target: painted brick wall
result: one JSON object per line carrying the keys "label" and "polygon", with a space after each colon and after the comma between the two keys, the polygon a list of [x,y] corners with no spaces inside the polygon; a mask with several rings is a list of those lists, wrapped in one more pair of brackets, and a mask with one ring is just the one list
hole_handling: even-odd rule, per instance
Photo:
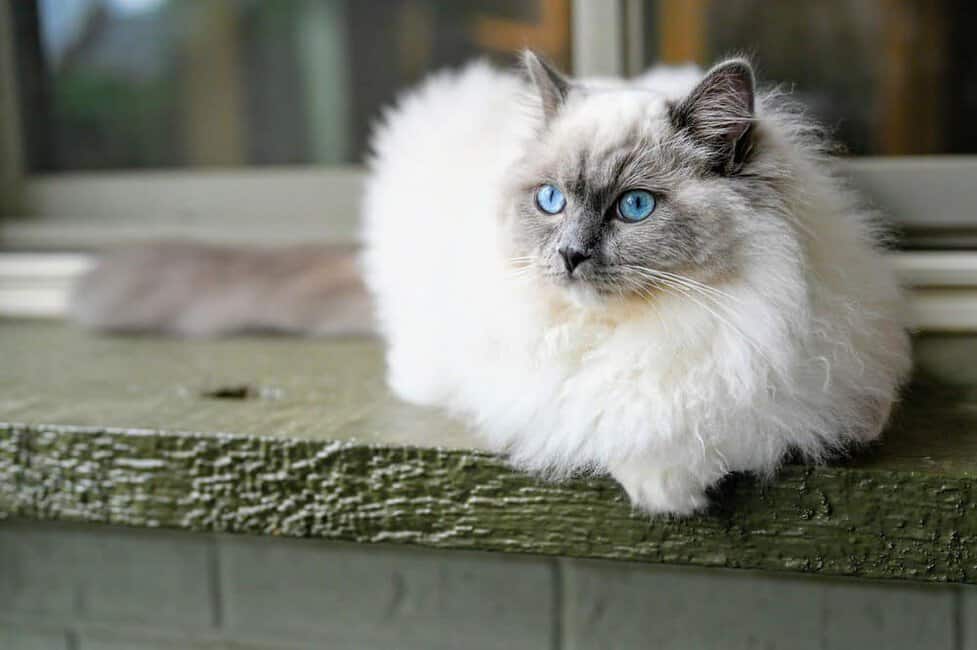
{"label": "painted brick wall", "polygon": [[469,552],[434,552],[394,546],[364,546],[307,541],[0,521],[0,647],[4,650],[151,650],[176,648],[222,650],[294,650],[302,648],[497,649],[695,648],[830,649],[872,647],[977,650],[977,589],[805,578],[738,572],[521,557]]}

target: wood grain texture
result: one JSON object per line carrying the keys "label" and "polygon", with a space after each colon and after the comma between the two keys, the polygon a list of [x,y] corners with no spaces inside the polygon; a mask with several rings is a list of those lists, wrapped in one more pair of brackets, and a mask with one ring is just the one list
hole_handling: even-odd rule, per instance
{"label": "wood grain texture", "polygon": [[13,322],[0,325],[0,420],[22,424],[0,424],[0,511],[20,517],[430,546],[884,578],[977,583],[977,401],[968,383],[975,348],[970,338],[918,340],[923,379],[913,388],[884,442],[844,464],[816,467],[789,465],[766,486],[746,476],[733,476],[717,489],[710,513],[685,520],[654,520],[632,513],[618,486],[604,478],[545,483],[509,468],[502,459],[477,448],[461,427],[433,413],[397,403],[382,387],[382,361],[376,344],[368,341],[316,341],[253,339],[201,342],[94,338],[54,324]]}

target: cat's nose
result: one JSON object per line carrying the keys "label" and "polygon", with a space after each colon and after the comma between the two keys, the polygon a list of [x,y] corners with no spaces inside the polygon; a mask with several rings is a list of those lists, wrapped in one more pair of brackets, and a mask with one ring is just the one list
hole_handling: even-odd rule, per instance
{"label": "cat's nose", "polygon": [[558,251],[564,262],[568,274],[572,274],[576,267],[593,256],[590,253],[572,246],[563,246]]}

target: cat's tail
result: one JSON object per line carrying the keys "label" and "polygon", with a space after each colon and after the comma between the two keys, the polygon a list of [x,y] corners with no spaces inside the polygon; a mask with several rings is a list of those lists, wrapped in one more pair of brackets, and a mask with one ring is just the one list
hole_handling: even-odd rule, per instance
{"label": "cat's tail", "polygon": [[210,336],[249,331],[278,332],[309,335],[372,332],[372,305],[361,279],[355,250],[318,245],[303,245],[261,249],[242,249],[173,241],[127,246],[108,252],[76,283],[69,301],[69,316],[90,329],[112,332],[146,332],[190,336]]}

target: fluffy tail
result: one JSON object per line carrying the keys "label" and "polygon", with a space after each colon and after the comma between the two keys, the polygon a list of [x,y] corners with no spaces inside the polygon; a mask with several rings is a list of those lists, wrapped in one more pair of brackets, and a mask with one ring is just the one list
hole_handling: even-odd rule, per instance
{"label": "fluffy tail", "polygon": [[355,251],[319,245],[305,245],[268,249],[237,249],[184,242],[161,242],[120,248],[101,257],[93,269],[82,276],[73,290],[69,305],[70,316],[83,326],[106,332],[151,332],[190,336],[209,336],[250,331],[278,332],[310,335],[372,332],[371,302],[361,280]]}

